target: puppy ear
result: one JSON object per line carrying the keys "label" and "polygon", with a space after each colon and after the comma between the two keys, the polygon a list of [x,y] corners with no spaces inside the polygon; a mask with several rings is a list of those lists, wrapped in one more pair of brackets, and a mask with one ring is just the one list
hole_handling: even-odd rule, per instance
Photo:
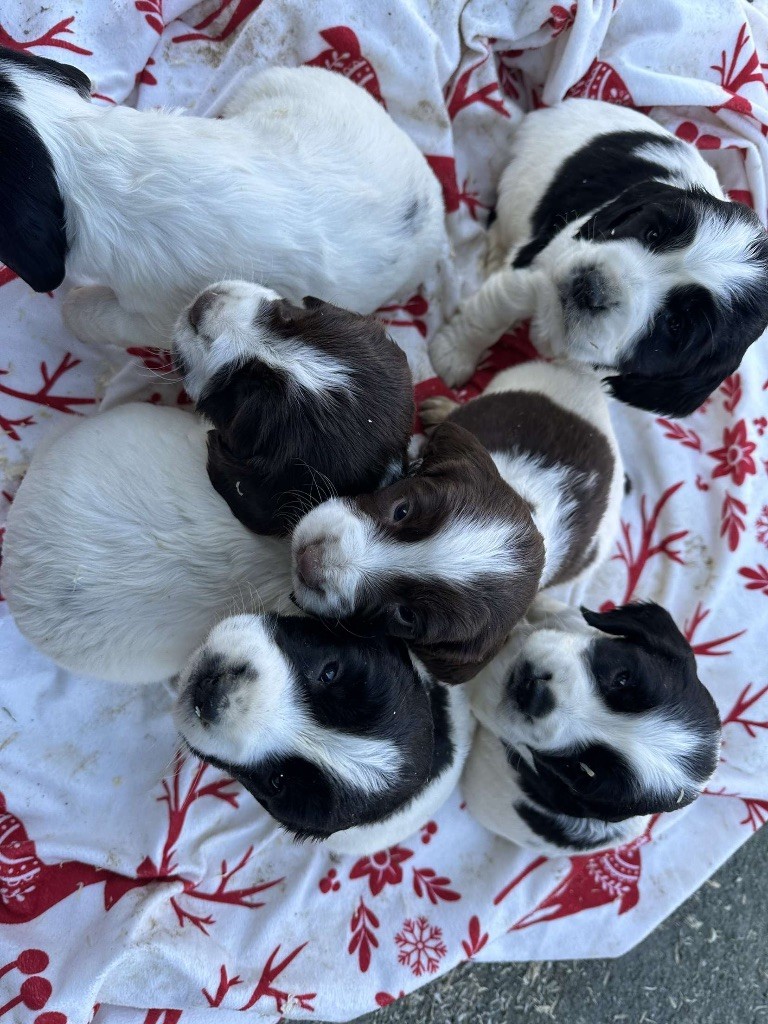
{"label": "puppy ear", "polygon": [[731,368],[724,368],[721,364],[702,371],[695,376],[686,376],[662,378],[653,378],[633,373],[606,378],[604,382],[608,385],[610,393],[620,401],[633,407],[673,418],[685,417],[695,412],[729,375],[738,367],[738,363]]}
{"label": "puppy ear", "polygon": [[479,471],[486,480],[502,480],[490,455],[477,437],[465,428],[451,421],[444,421],[434,431],[421,453],[421,463],[417,476],[440,476],[454,471],[465,477],[468,472]]}
{"label": "puppy ear", "polygon": [[305,296],[302,301],[305,309],[315,309],[320,307],[329,305],[328,303],[314,296]]}
{"label": "puppy ear", "polygon": [[64,206],[48,150],[28,120],[10,106],[4,104],[0,109],[0,136],[3,140],[3,158],[0,164],[0,260],[37,292],[52,291],[61,284],[65,274],[65,258],[67,250]]}
{"label": "puppy ear", "polygon": [[662,651],[673,657],[693,658],[693,653],[690,645],[675,623],[668,611],[654,602],[639,602],[622,606],[603,613],[590,611],[582,606],[581,611],[586,622],[595,628],[610,635],[623,637],[634,642],[643,647]]}

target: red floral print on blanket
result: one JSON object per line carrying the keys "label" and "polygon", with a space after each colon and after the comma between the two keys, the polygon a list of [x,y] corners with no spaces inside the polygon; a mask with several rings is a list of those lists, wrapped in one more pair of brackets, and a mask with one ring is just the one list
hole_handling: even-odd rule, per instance
{"label": "red floral print on blanket", "polygon": [[340,73],[365,89],[386,109],[386,103],[382,95],[376,71],[370,61],[364,56],[356,33],[347,26],[340,25],[320,31],[320,36],[329,44],[329,48],[323,51],[312,59],[305,62],[307,66],[320,67]]}

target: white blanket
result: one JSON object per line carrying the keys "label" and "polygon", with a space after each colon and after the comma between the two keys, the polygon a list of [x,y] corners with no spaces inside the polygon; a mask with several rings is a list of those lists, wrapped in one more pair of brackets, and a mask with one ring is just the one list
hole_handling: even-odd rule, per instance
{"label": "white blanket", "polygon": [[[622,850],[597,856],[543,860],[494,838],[470,819],[456,794],[436,819],[392,850],[355,862],[286,841],[251,797],[210,767],[174,758],[175,740],[165,688],[134,690],[70,677],[27,646],[0,604],[0,1023],[67,1024],[106,1024],[197,1024],[240,1021],[242,1008],[264,1018],[349,1019],[416,987],[465,958],[508,959],[615,956],[633,946],[709,875],[768,815],[768,682],[764,633],[768,607],[767,348],[756,343],[738,372],[689,420],[676,424],[616,405],[614,418],[632,483],[616,555],[582,597],[592,605],[652,597],[668,606],[695,644],[702,679],[714,692],[725,722],[722,762],[707,794],[688,810],[654,823],[646,836]],[[78,65],[94,80],[95,102],[177,106],[212,115],[242,76],[266,65],[310,63],[335,69],[371,91],[422,147],[444,187],[456,259],[465,289],[477,282],[483,227],[512,130],[527,109],[573,94],[634,105],[706,151],[729,193],[766,215],[768,100],[761,61],[768,58],[768,21],[763,4],[731,0],[468,0],[324,0],[319,4],[290,0],[113,0],[107,3],[25,1],[4,5],[0,41]],[[154,401],[185,401],[156,375],[165,357],[148,349],[126,354],[89,350],[66,333],[60,319],[61,296],[34,295],[6,270],[0,277],[0,522],[38,439],[65,417],[94,411],[110,379],[109,402],[140,394]],[[428,291],[381,312],[410,358],[422,396],[438,389],[424,351],[439,315]],[[529,355],[524,330],[506,338],[489,363],[498,366]]]}

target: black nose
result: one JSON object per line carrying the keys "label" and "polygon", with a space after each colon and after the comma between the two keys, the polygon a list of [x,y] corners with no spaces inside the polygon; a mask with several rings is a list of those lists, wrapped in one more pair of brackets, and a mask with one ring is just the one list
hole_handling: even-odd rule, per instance
{"label": "black nose", "polygon": [[222,674],[211,666],[204,665],[197,672],[192,684],[192,706],[197,717],[205,725],[216,724],[228,704],[228,698],[222,687]]}
{"label": "black nose", "polygon": [[523,713],[532,718],[542,717],[554,708],[554,699],[548,683],[553,679],[551,673],[536,670],[530,662],[526,661],[517,665],[509,679],[508,688],[509,695]]}
{"label": "black nose", "polygon": [[201,321],[205,313],[213,304],[219,293],[209,289],[197,297],[190,308],[188,314],[188,321],[193,330],[197,331]]}
{"label": "black nose", "polygon": [[576,271],[571,281],[570,296],[576,307],[584,311],[597,312],[607,308],[608,287],[605,279],[599,271],[593,268],[583,268]]}

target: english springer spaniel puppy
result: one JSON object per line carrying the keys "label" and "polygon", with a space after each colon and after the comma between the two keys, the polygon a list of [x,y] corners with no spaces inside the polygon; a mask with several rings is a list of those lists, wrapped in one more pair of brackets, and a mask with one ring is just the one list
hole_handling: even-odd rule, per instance
{"label": "english springer spaniel puppy", "polygon": [[539,588],[575,580],[608,555],[616,532],[623,489],[623,469],[598,376],[586,368],[533,362],[497,374],[483,396],[461,407],[444,399],[430,400],[421,408],[426,424],[439,424],[409,476],[371,495],[325,501],[301,520],[292,535],[294,595],[299,607],[314,614],[375,622],[409,642],[413,651],[440,680],[461,683],[476,674],[500,649],[510,630],[525,612]]}
{"label": "english springer spaniel puppy", "polygon": [[[130,403],[79,421],[39,445],[10,509],[4,541],[0,588],[21,633],[45,654],[71,671],[110,681],[141,683],[159,682],[178,673],[209,630],[221,618],[236,611],[277,610],[287,605],[291,586],[290,546],[287,541],[254,534],[237,520],[210,483],[207,471],[207,425],[198,417],[176,409]],[[398,453],[400,441],[393,442],[392,458]],[[371,435],[358,439],[362,451]]]}
{"label": "english springer spaniel puppy", "polygon": [[355,636],[349,630],[307,618],[241,615],[219,622],[179,676],[175,722],[191,751],[236,778],[283,828],[298,839],[326,840],[333,853],[369,854],[404,840],[435,813],[456,786],[467,754],[474,725],[464,691],[443,686],[411,663],[405,643],[394,638]]}
{"label": "english springer spaniel puppy", "polygon": [[0,153],[0,259],[38,292],[54,290],[66,275],[100,284],[69,293],[64,316],[72,331],[84,341],[163,345],[181,308],[210,282],[237,275],[268,285],[295,302],[310,294],[359,312],[371,312],[396,294],[414,290],[445,250],[444,209],[439,185],[420,151],[368,93],[339,74],[316,68],[273,68],[259,72],[232,97],[219,119],[204,119],[161,110],[141,112],[121,106],[105,109],[89,104],[90,80],[79,69],[37,56],[0,47],[0,132],[7,143]]}
{"label": "english springer spaniel puppy", "polygon": [[570,99],[555,107],[527,114],[516,135],[511,161],[501,178],[485,284],[434,337],[429,351],[436,370],[452,386],[469,378],[484,350],[515,322],[531,317],[531,338],[542,355],[567,358],[599,368],[616,397],[631,405],[674,417],[693,412],[741,362],[743,354],[768,326],[768,235],[751,209],[726,199],[713,172],[695,148],[634,110],[590,100]]}
{"label": "english springer spaniel puppy", "polygon": [[196,407],[215,428],[208,433],[208,473],[213,484],[242,524],[259,533],[286,533],[302,514],[329,496],[365,493],[387,485],[404,474],[414,412],[412,381],[406,358],[375,317],[358,315],[309,297],[299,306],[258,285],[247,282],[221,282],[202,292],[178,319],[173,345],[175,364]]}
{"label": "english springer spaniel puppy", "polygon": [[695,800],[717,767],[720,742],[720,718],[711,695],[698,679],[693,651],[666,610],[654,603],[632,604],[602,613],[573,609],[537,598],[524,624],[519,624],[500,653],[472,682],[472,705],[480,724],[464,773],[463,790],[471,815],[492,831],[516,843],[554,855],[577,854],[623,844],[644,832],[650,814],[678,810]]}

